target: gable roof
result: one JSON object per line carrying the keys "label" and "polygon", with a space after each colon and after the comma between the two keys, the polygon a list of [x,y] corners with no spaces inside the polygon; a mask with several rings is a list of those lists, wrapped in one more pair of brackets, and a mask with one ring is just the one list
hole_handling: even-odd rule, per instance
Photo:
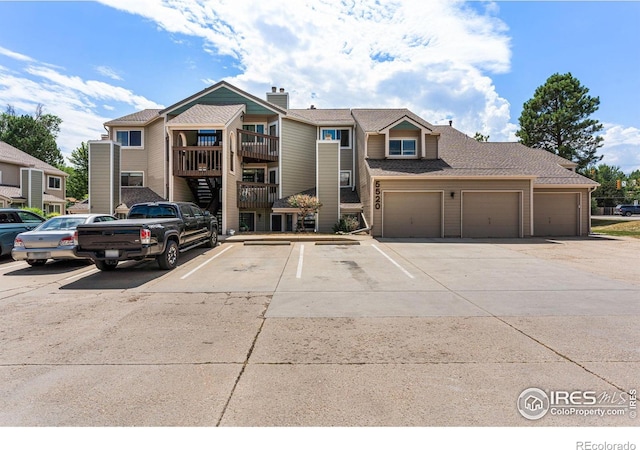
{"label": "gable roof", "polygon": [[320,126],[353,126],[355,122],[350,109],[289,109],[286,116],[293,119],[301,119],[305,121],[313,123]]}
{"label": "gable roof", "polygon": [[110,121],[103,124],[106,126],[143,126],[156,119],[161,118],[159,114],[161,110],[159,109],[145,109]]}
{"label": "gable roof", "polygon": [[162,201],[166,200],[154,191],[147,187],[126,187],[122,186],[121,189],[121,204],[125,204],[129,207],[137,203],[149,202]]}
{"label": "gable roof", "polygon": [[430,130],[434,130],[434,126],[424,120],[406,108],[401,109],[353,109],[351,112],[356,121],[362,128],[366,132],[380,132],[404,118],[407,118],[425,128]]}
{"label": "gable roof", "polygon": [[66,172],[62,171],[47,163],[0,140],[0,162],[10,164],[16,165],[20,167],[28,168],[30,167],[38,169],[48,174],[67,177],[68,175]]}
{"label": "gable roof", "polygon": [[436,160],[391,159],[381,160],[368,159],[367,163],[373,176],[415,176],[438,177],[513,177],[534,179],[534,185],[577,185],[595,187],[599,184],[565,167],[572,165],[570,161],[541,149],[530,148],[516,142],[480,142],[449,126],[434,126],[434,130],[440,134],[438,149],[440,159]]}
{"label": "gable roof", "polygon": [[167,122],[168,125],[225,125],[240,113],[245,111],[245,105],[241,104],[217,105],[196,104],[177,116]]}
{"label": "gable roof", "polygon": [[[235,95],[237,100],[237,96],[242,97],[258,105],[263,108],[271,111],[275,114],[286,114],[286,110],[246,92],[224,81],[221,81],[217,83],[172,105],[160,111],[159,114],[163,115],[171,113],[182,108],[188,107],[189,103],[194,102],[214,92],[225,88]],[[234,101],[233,103],[239,103],[238,101]]]}

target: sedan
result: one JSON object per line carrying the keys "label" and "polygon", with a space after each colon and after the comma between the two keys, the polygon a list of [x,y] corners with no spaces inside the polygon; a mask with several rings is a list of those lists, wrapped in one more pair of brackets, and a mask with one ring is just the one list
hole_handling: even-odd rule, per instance
{"label": "sedan", "polygon": [[81,224],[104,222],[118,220],[114,216],[103,214],[76,214],[57,216],[46,221],[32,231],[20,233],[16,236],[11,254],[14,260],[23,260],[32,266],[42,266],[50,259],[58,260],[69,259],[81,259],[74,255],[76,232],[76,227]]}

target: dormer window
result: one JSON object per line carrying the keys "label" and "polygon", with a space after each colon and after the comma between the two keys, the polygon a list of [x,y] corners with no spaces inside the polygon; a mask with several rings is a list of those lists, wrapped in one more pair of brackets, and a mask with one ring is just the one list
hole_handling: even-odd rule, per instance
{"label": "dormer window", "polygon": [[389,139],[389,156],[416,156],[417,143],[415,139]]}

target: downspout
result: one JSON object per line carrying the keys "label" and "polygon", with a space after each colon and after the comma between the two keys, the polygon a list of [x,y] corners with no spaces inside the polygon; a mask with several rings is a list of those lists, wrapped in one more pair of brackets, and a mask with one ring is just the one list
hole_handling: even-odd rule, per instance
{"label": "downspout", "polygon": [[364,215],[363,212],[360,212],[360,215],[365,227],[348,233],[350,235],[356,234],[359,233],[366,232],[368,233],[371,229],[371,228],[368,224]]}

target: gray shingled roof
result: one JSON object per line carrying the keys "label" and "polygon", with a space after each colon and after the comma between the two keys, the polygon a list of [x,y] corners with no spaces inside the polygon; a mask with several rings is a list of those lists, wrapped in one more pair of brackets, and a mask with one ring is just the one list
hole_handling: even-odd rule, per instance
{"label": "gray shingled roof", "polygon": [[597,186],[596,182],[566,168],[562,165],[571,165],[571,162],[543,150],[530,148],[516,142],[478,142],[450,126],[435,126],[433,130],[440,133],[439,150],[439,160],[413,160],[407,159],[367,160],[372,176],[395,176],[464,177],[483,176],[506,177],[535,177],[534,185],[554,184],[559,185],[582,185]]}
{"label": "gray shingled roof", "polygon": [[148,123],[153,120],[161,117],[159,114],[161,110],[159,109],[145,109],[110,121],[103,124],[106,126],[142,126]]}
{"label": "gray shingled roof", "polygon": [[378,132],[383,130],[404,117],[406,117],[428,129],[433,130],[434,126],[424,120],[414,113],[407,109],[353,109],[352,114],[356,121],[362,128],[366,132]]}
{"label": "gray shingled roof", "polygon": [[12,146],[0,140],[0,162],[11,164],[26,168],[32,167],[43,171],[48,174],[67,177],[68,174]]}
{"label": "gray shingled roof", "polygon": [[125,204],[129,207],[137,203],[148,202],[153,202],[162,201],[166,200],[148,187],[121,187],[121,203]]}
{"label": "gray shingled roof", "polygon": [[245,109],[245,105],[240,104],[214,105],[196,104],[177,116],[168,121],[168,125],[225,125],[233,119],[237,114]]}
{"label": "gray shingled roof", "polygon": [[322,126],[329,126],[333,125],[346,126],[353,126],[354,120],[350,109],[289,109],[286,116],[294,119],[298,118]]}
{"label": "gray shingled roof", "polygon": [[[19,200],[26,201],[27,199],[22,196],[22,192],[20,187],[12,186],[0,185],[0,195],[6,198],[10,198],[14,200]],[[44,193],[43,196],[43,201],[50,203],[66,203],[66,200],[50,194]]]}

